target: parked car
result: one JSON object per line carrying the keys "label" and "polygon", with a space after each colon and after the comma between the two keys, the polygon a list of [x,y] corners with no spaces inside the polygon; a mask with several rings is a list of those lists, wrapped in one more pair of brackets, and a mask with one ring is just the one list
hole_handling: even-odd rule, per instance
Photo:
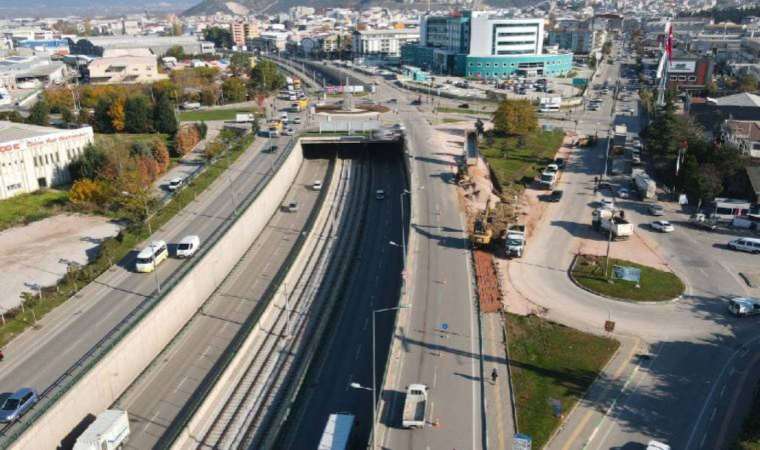
{"label": "parked car", "polygon": [[674,231],[674,227],[669,221],[663,220],[659,220],[651,222],[650,226],[653,230],[658,231],[665,233]]}
{"label": "parked car", "polygon": [[749,252],[749,253],[756,254],[760,253],[760,239],[756,238],[741,238],[730,241],[727,246],[733,250]]}
{"label": "parked car", "polygon": [[292,201],[283,205],[282,209],[287,212],[297,212],[299,208],[298,202]]}
{"label": "parked car", "polygon": [[563,196],[563,191],[561,190],[555,190],[550,194],[549,199],[550,202],[560,202]]}
{"label": "parked car", "polygon": [[293,136],[294,134],[294,130],[291,128],[289,128],[284,130],[283,135],[288,136]]}
{"label": "parked car", "polygon": [[36,391],[31,388],[21,388],[13,394],[9,396],[3,403],[0,409],[0,422],[9,423],[18,419],[38,401],[38,396]]}
{"label": "parked car", "polygon": [[380,189],[379,189],[377,190],[376,191],[375,196],[377,200],[381,200],[385,198],[385,194],[384,190]]}
{"label": "parked car", "polygon": [[617,191],[617,196],[620,198],[626,199],[630,198],[630,191],[626,188],[619,188]]}
{"label": "parked car", "polygon": [[318,191],[322,189],[322,186],[323,184],[321,180],[315,180],[312,184],[312,190]]}
{"label": "parked car", "polygon": [[295,117],[292,119],[292,123],[295,124],[300,124],[301,122],[301,118],[299,117]]}
{"label": "parked car", "polygon": [[565,166],[566,162],[564,158],[557,158],[554,160],[554,164],[561,170],[565,168]]}
{"label": "parked car", "polygon": [[462,109],[469,109],[470,107],[471,106],[467,103],[463,103],[458,105],[458,107]]}
{"label": "parked car", "polygon": [[601,202],[601,207],[605,209],[614,209],[615,205],[613,199],[604,197],[606,198],[601,199],[600,204]]}
{"label": "parked car", "polygon": [[552,163],[552,164],[547,165],[546,169],[545,170],[546,172],[555,173],[559,171],[559,168],[557,164]]}

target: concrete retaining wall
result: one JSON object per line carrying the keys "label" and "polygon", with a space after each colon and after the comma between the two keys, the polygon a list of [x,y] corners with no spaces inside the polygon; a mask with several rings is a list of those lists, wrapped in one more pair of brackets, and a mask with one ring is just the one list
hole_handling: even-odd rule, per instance
{"label": "concrete retaining wall", "polygon": [[270,180],[253,203],[246,209],[223,237],[204,255],[202,260],[179,281],[173,290],[94,367],[71,389],[65,394],[14,443],[11,448],[35,450],[56,448],[64,437],[83,419],[89,414],[96,415],[110,406],[126,389],[192,317],[223,280],[257,237],[278,207],[295,179],[303,161],[303,150],[298,142],[279,170],[276,177]]}

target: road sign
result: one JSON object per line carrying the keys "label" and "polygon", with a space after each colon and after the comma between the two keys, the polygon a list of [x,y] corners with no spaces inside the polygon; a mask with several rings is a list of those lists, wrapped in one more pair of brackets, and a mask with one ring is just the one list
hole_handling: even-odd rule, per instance
{"label": "road sign", "polygon": [[447,330],[449,326],[448,327],[448,323],[442,323],[441,325],[441,329],[443,330]]}
{"label": "road sign", "polygon": [[532,438],[527,435],[518,433],[514,435],[513,440],[513,447],[512,445],[513,450],[531,450],[532,444]]}

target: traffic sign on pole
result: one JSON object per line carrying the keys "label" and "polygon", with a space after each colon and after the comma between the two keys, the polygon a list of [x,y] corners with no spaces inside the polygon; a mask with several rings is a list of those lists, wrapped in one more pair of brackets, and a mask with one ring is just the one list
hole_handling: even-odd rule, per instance
{"label": "traffic sign on pole", "polygon": [[513,447],[512,445],[513,450],[531,450],[532,446],[532,438],[527,435],[518,433],[514,435],[513,440]]}
{"label": "traffic sign on pole", "polygon": [[447,330],[449,326],[448,327],[448,323],[442,323],[441,325],[441,329],[443,330]]}

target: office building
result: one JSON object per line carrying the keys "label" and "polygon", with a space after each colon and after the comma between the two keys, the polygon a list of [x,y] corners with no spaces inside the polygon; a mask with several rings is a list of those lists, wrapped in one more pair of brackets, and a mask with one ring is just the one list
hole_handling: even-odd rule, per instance
{"label": "office building", "polygon": [[466,11],[445,16],[428,16],[423,19],[420,28],[420,44],[405,45],[402,51],[403,64],[419,66],[437,73],[469,77],[492,78],[502,78],[515,74],[526,75],[557,76],[566,74],[572,67],[572,53],[545,53],[543,47],[544,25],[543,19],[517,18],[506,18],[479,11]]}
{"label": "office building", "polygon": [[70,162],[83,152],[85,147],[93,141],[93,130],[89,126],[77,129],[67,130],[31,125],[0,121],[0,199],[5,199],[23,193],[33,192],[41,188],[59,185],[70,181],[68,166]]}
{"label": "office building", "polygon": [[159,73],[157,60],[146,48],[143,53],[147,54],[121,55],[119,51],[113,56],[106,53],[107,56],[93,60],[86,68],[86,73],[88,81],[93,84],[138,83],[147,83],[167,79],[168,75]]}

